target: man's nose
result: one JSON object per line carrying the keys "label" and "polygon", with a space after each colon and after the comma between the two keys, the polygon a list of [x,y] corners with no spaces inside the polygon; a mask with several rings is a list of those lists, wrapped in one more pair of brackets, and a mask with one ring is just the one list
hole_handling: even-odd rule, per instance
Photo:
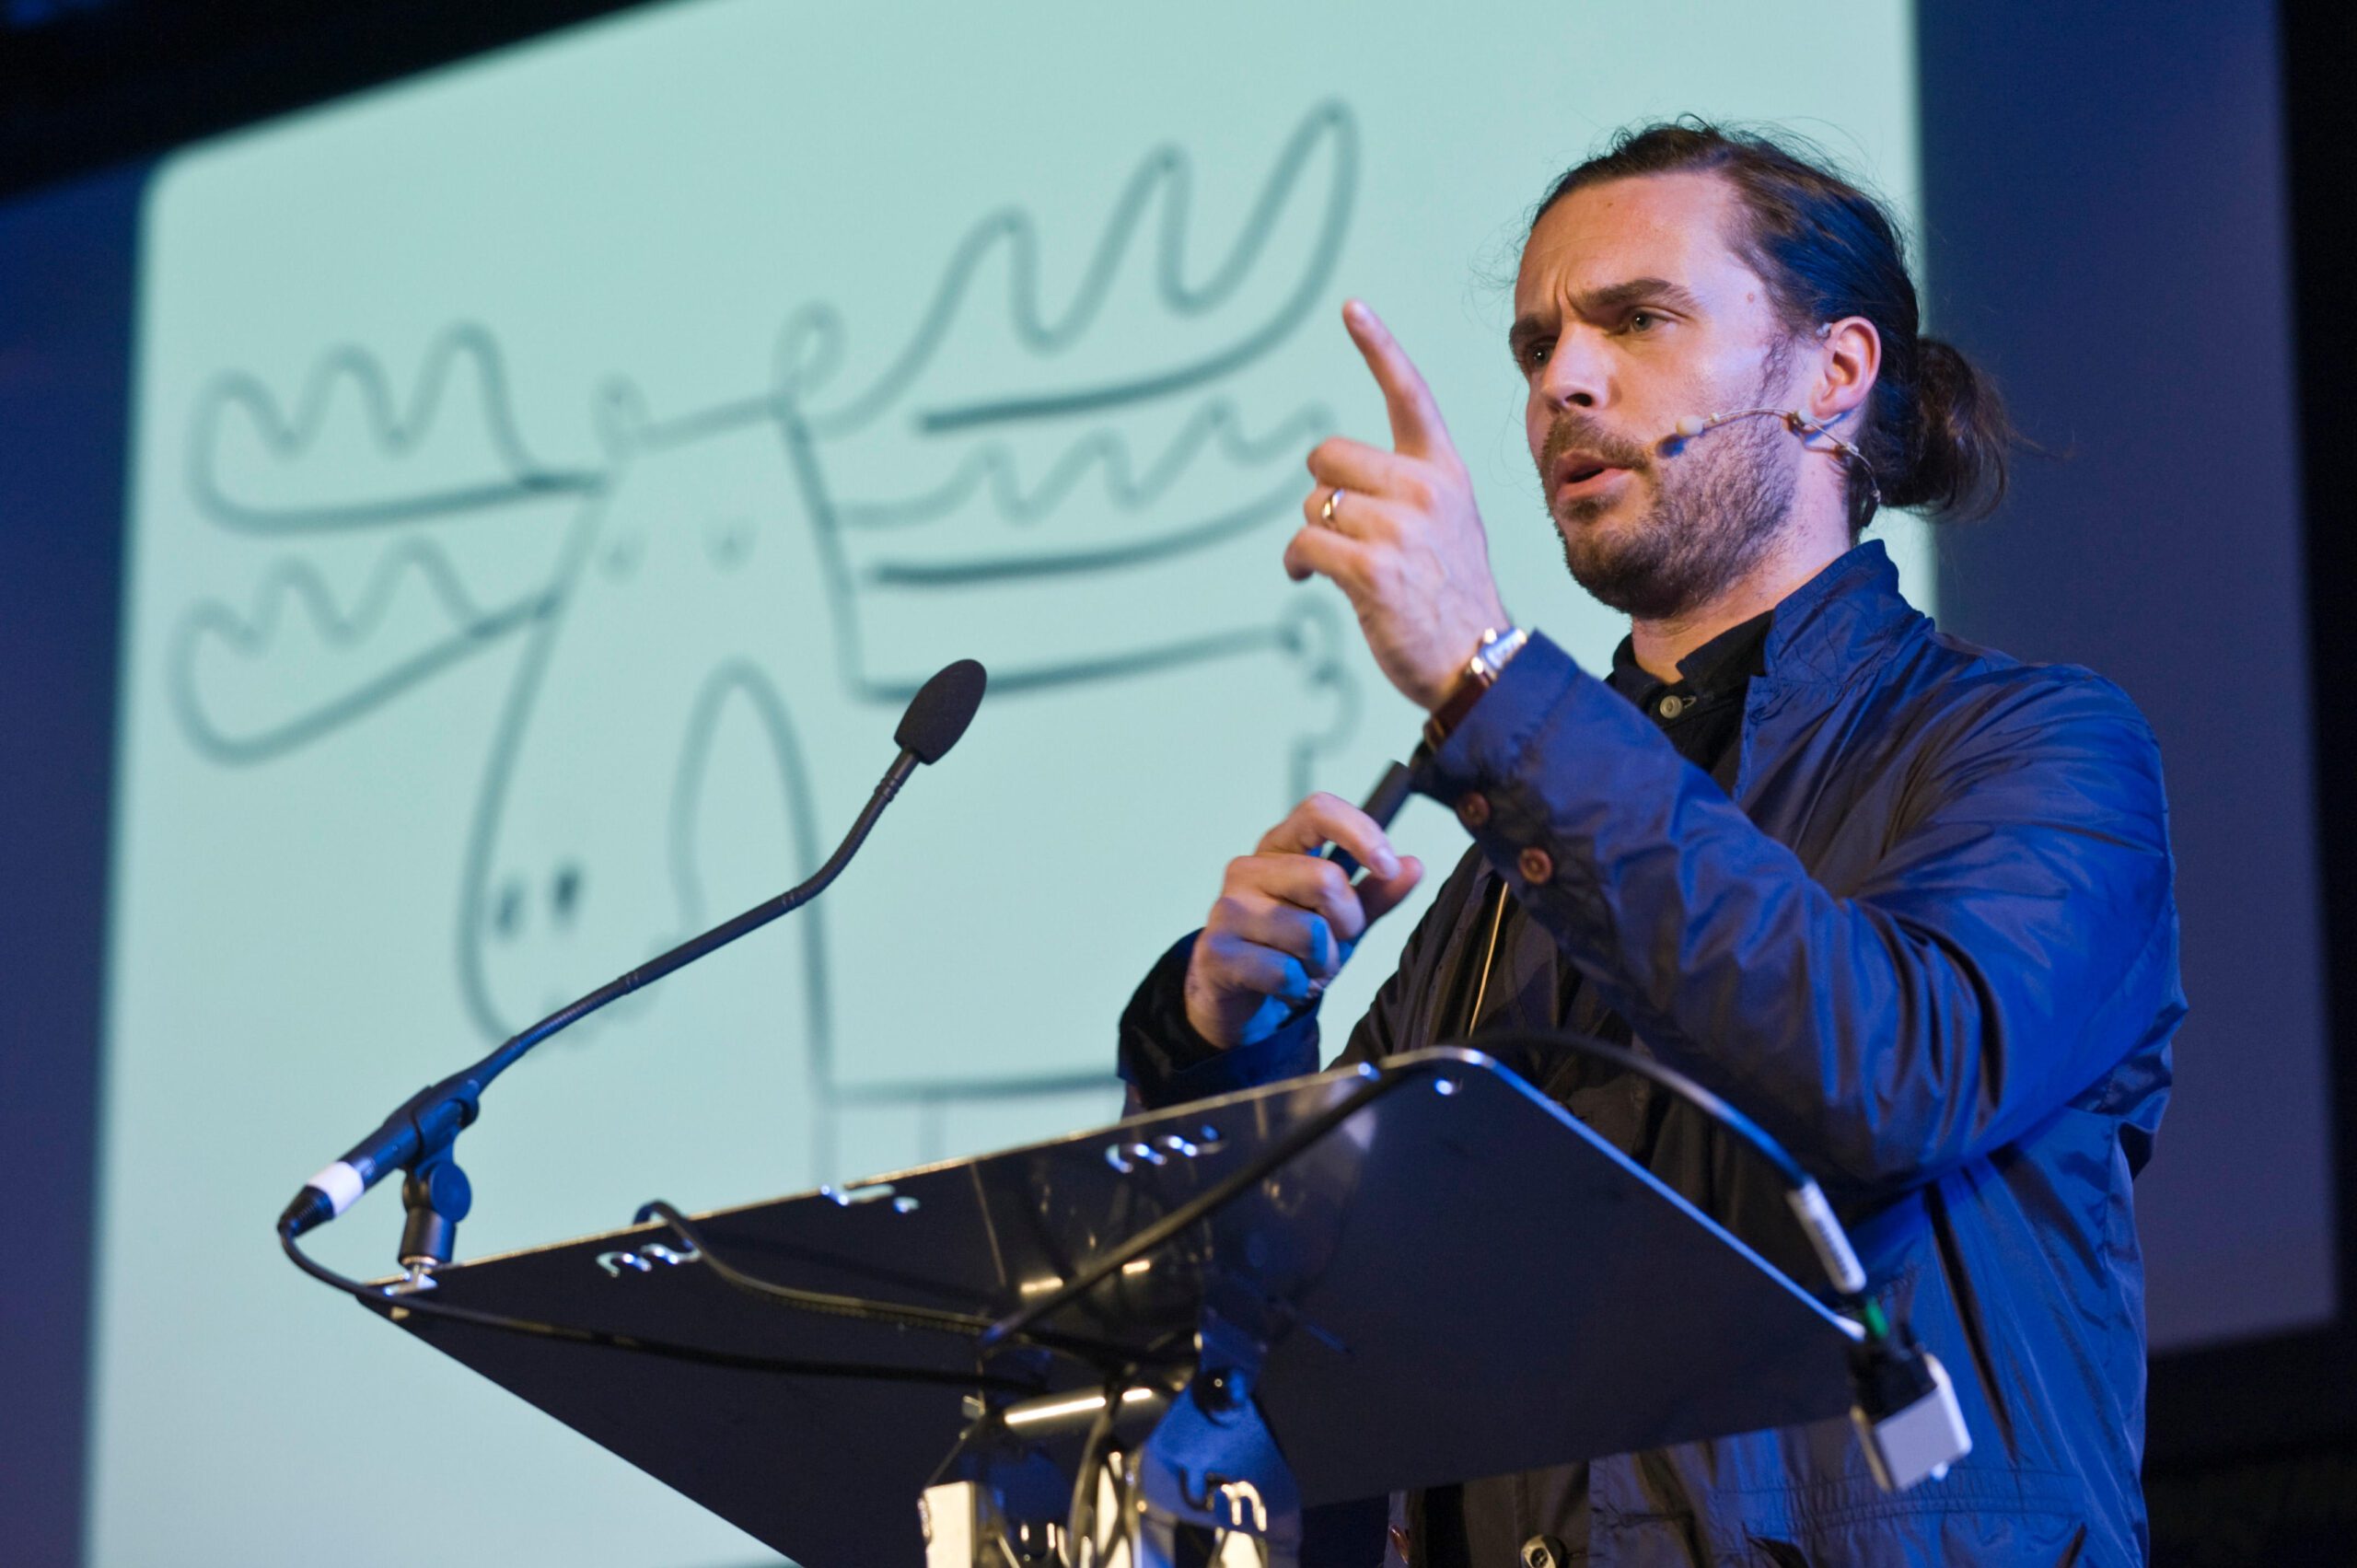
{"label": "man's nose", "polygon": [[1609,401],[1608,368],[1596,333],[1573,326],[1560,336],[1541,370],[1538,390],[1549,404],[1559,409],[1596,409]]}

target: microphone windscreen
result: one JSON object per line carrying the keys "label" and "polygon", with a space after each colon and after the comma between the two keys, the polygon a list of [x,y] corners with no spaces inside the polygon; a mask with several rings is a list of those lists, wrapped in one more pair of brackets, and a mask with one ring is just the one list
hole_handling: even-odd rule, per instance
{"label": "microphone windscreen", "polygon": [[983,665],[970,658],[953,662],[930,678],[913,697],[895,733],[895,742],[926,764],[937,762],[960,738],[975,714],[985,691],[987,678]]}

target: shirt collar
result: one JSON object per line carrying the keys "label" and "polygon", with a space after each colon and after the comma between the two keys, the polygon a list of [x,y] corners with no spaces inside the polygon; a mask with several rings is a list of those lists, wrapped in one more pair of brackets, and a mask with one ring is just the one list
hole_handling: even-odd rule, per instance
{"label": "shirt collar", "polygon": [[[1867,540],[1844,552],[1768,612],[1722,633],[1679,662],[1680,683],[1690,685],[1697,694],[1714,694],[1764,672],[1780,680],[1840,680],[1854,668],[1866,645],[1891,634],[1920,615],[1898,592],[1896,571],[1881,540]],[[1631,640],[1625,637],[1615,651],[1609,684],[1641,704],[1655,690],[1678,683],[1658,681],[1635,662]]]}
{"label": "shirt collar", "polygon": [[1673,685],[1688,687],[1697,696],[1715,696],[1739,690],[1764,668],[1764,649],[1778,612],[1773,609],[1724,631],[1679,660],[1678,682],[1662,681],[1644,669],[1635,659],[1632,639],[1625,636],[1614,652],[1610,685],[1643,707],[1656,691]]}

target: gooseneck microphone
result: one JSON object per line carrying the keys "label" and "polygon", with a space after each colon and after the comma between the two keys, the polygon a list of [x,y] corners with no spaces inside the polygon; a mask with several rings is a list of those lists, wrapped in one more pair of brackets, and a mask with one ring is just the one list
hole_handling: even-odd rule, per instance
{"label": "gooseneck microphone", "polygon": [[901,765],[910,758],[927,765],[939,761],[962,737],[983,699],[987,681],[985,667],[972,659],[961,659],[943,668],[916,691],[895,731],[894,739],[906,755],[894,765],[904,779],[908,770]]}
{"label": "gooseneck microphone", "polygon": [[1689,414],[1678,418],[1667,441],[1681,441],[1696,437],[1717,426],[1750,417],[1770,417],[1782,421],[1794,435],[1820,437],[1854,467],[1869,485],[1876,511],[1881,507],[1882,498],[1876,475],[1862,451],[1855,446],[1796,409],[1758,407],[1721,412],[1706,415]]}
{"label": "gooseneck microphone", "polygon": [[281,1235],[294,1238],[341,1214],[390,1171],[412,1168],[412,1184],[435,1187],[419,1201],[443,1216],[423,1254],[447,1260],[447,1233],[469,1206],[464,1178],[443,1156],[457,1134],[476,1119],[482,1089],[537,1045],[598,1010],[810,901],[839,876],[917,765],[938,762],[963,735],[985,693],[987,676],[981,663],[966,658],[942,668],[915,693],[894,734],[900,749],[846,836],[825,864],[805,882],[715,926],[607,982],[517,1034],[472,1066],[419,1091],[366,1137],[308,1181],[279,1217]]}

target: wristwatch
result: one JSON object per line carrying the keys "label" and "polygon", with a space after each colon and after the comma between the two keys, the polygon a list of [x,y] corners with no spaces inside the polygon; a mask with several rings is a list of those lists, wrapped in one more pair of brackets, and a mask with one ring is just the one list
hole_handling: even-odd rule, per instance
{"label": "wristwatch", "polygon": [[1504,668],[1527,642],[1529,633],[1521,627],[1486,629],[1454,688],[1427,719],[1422,732],[1426,746],[1436,751],[1490,687],[1495,684]]}

